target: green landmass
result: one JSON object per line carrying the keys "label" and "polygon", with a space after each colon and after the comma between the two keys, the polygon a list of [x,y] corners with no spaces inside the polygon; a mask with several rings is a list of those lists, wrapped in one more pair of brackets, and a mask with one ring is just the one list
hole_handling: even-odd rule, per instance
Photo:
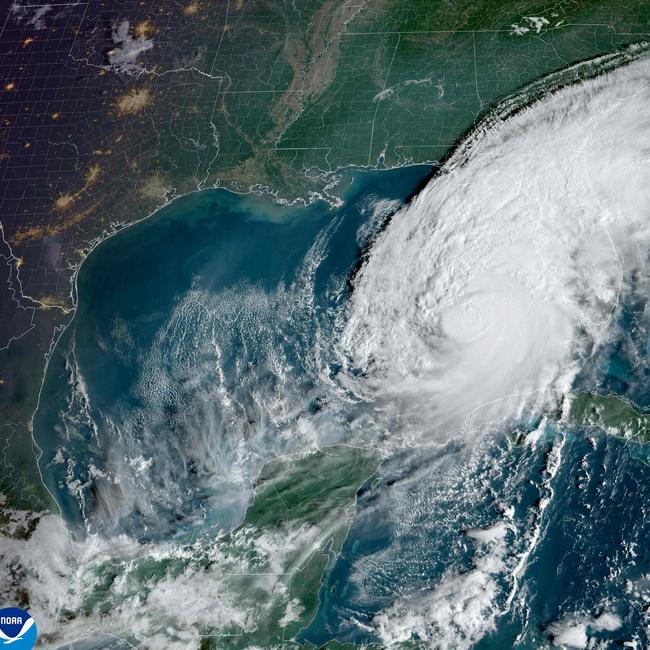
{"label": "green landmass", "polygon": [[[0,352],[0,490],[8,497],[0,506],[36,510],[54,505],[39,480],[30,430],[46,359],[55,331],[69,323],[76,307],[74,274],[97,242],[165,205],[173,196],[211,187],[267,192],[287,201],[336,196],[336,169],[353,165],[376,168],[441,161],[464,134],[498,103],[517,95],[513,109],[560,84],[571,83],[607,68],[587,65],[566,75],[560,72],[576,62],[617,51],[650,36],[650,5],[644,0],[559,0],[553,3],[524,0],[459,0],[455,2],[386,0],[369,3],[340,0],[308,0],[298,3],[186,0],[175,2],[131,2],[113,9],[102,3],[70,4],[63,25],[54,25],[50,39],[52,75],[79,85],[63,89],[85,99],[41,107],[28,99],[20,79],[34,79],[39,60],[29,61],[29,47],[5,53],[4,121],[0,125],[0,166],[40,171],[7,184],[0,253],[21,282],[12,286],[17,301],[35,311],[31,330],[17,333]],[[204,648],[263,646],[291,647],[291,637],[314,616],[323,572],[346,538],[355,491],[376,470],[379,461],[371,452],[338,446],[306,457],[266,464],[244,521],[235,531],[216,540],[197,540],[187,554],[134,558],[122,563],[100,560],[87,568],[88,594],[78,610],[61,612],[62,622],[101,616],[156,590],[166,580],[190,570],[211,575],[235,607],[254,612],[257,625],[236,630],[204,629]],[[617,397],[581,394],[571,400],[571,420],[583,426],[599,426],[615,435],[644,442],[649,439],[648,417]],[[105,27],[129,19],[128,33],[152,40],[153,46],[139,57],[136,75],[106,65]],[[280,540],[287,544],[276,573],[265,545]],[[351,646],[331,642],[324,647],[340,650]],[[539,79],[555,73],[549,86]],[[518,92],[533,83],[533,92]],[[27,593],[15,602],[30,602]]]}
{"label": "green landmass", "polygon": [[[89,625],[101,629],[104,617],[110,621],[112,633],[137,646],[142,639],[134,637],[129,617],[136,602],[144,606],[160,597],[168,585],[191,585],[193,603],[214,602],[208,618],[212,622],[201,630],[201,649],[299,647],[293,640],[298,631],[307,626],[317,611],[323,576],[329,563],[339,554],[353,518],[356,492],[378,469],[380,461],[375,452],[339,444],[305,456],[271,461],[264,466],[255,485],[254,497],[241,524],[232,532],[214,539],[203,536],[186,544],[155,545],[155,555],[146,554],[146,544],[139,555],[122,560],[103,557],[84,568],[74,588],[82,590],[81,606],[76,610],[60,610],[61,629],[76,624],[87,630]],[[156,628],[141,632],[147,635],[184,629],[183,612],[174,617],[162,609],[159,617],[154,616]],[[221,623],[219,611],[222,607],[229,613]],[[76,602],[81,594],[71,592],[69,602]],[[349,646],[332,644],[326,647],[345,649]],[[46,639],[53,643],[63,639]]]}
{"label": "green landmass", "polygon": [[636,442],[646,443],[650,441],[650,416],[640,411],[632,404],[621,397],[613,395],[601,395],[593,393],[577,393],[570,396],[569,417],[570,421],[581,426],[592,427],[597,427],[612,435]]}
{"label": "green landmass", "polygon": [[[288,599],[296,604],[295,609],[300,612],[296,619],[284,625],[279,624],[286,611],[286,603],[280,602],[266,618],[261,619],[255,631],[230,640],[227,647],[244,648],[257,643],[267,645],[275,640],[279,643],[289,641],[310,622],[318,609],[320,589],[324,572],[329,562],[339,554],[352,521],[354,498],[359,487],[377,471],[379,462],[376,452],[343,445],[332,447],[298,460],[294,458],[267,463],[262,470],[255,491],[255,497],[240,528],[225,539],[225,543],[235,542],[242,529],[262,535],[274,530],[287,531],[300,527],[319,528],[317,540],[305,549],[300,545],[285,555],[283,583],[287,587]],[[248,578],[233,581],[233,588],[243,593],[250,589]],[[214,649],[226,646],[217,644]]]}
{"label": "green landmass", "polygon": [[[31,330],[17,333],[0,354],[0,434],[4,454],[0,466],[0,488],[14,507],[40,509],[53,506],[37,475],[30,429],[46,358],[54,331],[70,322],[76,306],[74,274],[97,242],[165,205],[171,198],[194,190],[218,186],[240,191],[260,191],[288,201],[336,196],[336,170],[353,165],[377,168],[442,160],[463,135],[496,105],[535,81],[579,62],[645,41],[650,33],[650,5],[644,0],[562,0],[552,3],[523,0],[459,0],[455,2],[383,0],[369,3],[340,0],[308,0],[298,3],[192,0],[162,3],[145,0],[108,7],[103,3],[69,5],[64,22],[47,27],[58,36],[48,40],[54,76],[75,80],[87,100],[43,106],[31,101],[30,89],[19,80],[33,77],[39,63],[23,45],[7,52],[6,75],[10,82],[2,92],[6,118],[0,126],[0,166],[42,170],[37,177],[15,178],[7,188],[2,226],[2,255],[20,283],[13,286],[18,302],[34,311]],[[129,35],[152,43],[135,61],[137,73],[107,63],[112,26],[126,21]],[[600,72],[598,65],[569,74],[566,83]],[[33,122],[42,125],[41,141],[50,147],[33,146]],[[524,103],[545,91],[542,82],[533,94],[519,94]]]}

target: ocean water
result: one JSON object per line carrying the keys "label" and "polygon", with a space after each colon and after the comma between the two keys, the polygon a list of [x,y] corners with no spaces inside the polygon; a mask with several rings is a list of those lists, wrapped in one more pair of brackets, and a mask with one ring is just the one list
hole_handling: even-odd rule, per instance
{"label": "ocean water", "polygon": [[[452,440],[432,453],[401,453],[387,460],[375,484],[363,486],[358,495],[358,511],[342,552],[327,574],[321,588],[319,613],[299,638],[317,646],[333,639],[359,644],[377,643],[376,622],[398,598],[409,603],[392,622],[396,628],[404,618],[421,638],[433,640],[431,647],[472,647],[488,649],[558,647],[646,647],[649,642],[650,550],[645,542],[650,531],[650,451],[647,443],[622,439],[595,427],[575,427],[565,420],[543,420],[530,424],[523,443],[497,435],[474,444],[470,453],[462,443]],[[648,379],[649,365],[646,288],[634,284],[618,315],[614,336],[598,354],[585,362],[574,389],[618,395],[642,407],[649,403]],[[493,539],[474,537],[472,530],[489,531],[505,519],[506,527]]]}
{"label": "ocean water", "polygon": [[424,179],[431,168],[418,166],[379,173],[358,172],[344,177],[345,203],[338,210],[321,201],[307,207],[283,207],[255,196],[239,196],[219,189],[182,197],[154,217],[103,243],[85,262],[78,279],[79,308],[73,324],[61,338],[49,365],[35,426],[35,437],[42,450],[41,470],[67,521],[82,529],[107,533],[125,531],[140,539],[185,532],[195,523],[229,529],[239,521],[250,498],[250,485],[262,462],[280,454],[343,440],[346,434],[336,421],[316,423],[326,396],[322,388],[338,370],[327,344],[349,290],[349,278],[362,253],[384,221]]}
{"label": "ocean water", "polygon": [[[239,524],[252,497],[251,487],[264,461],[340,443],[370,446],[382,456],[382,467],[359,488],[351,528],[338,557],[331,557],[320,584],[318,611],[296,639],[319,646],[333,639],[392,648],[414,641],[439,648],[646,647],[650,641],[649,457],[647,445],[595,427],[578,427],[566,414],[564,396],[571,390],[605,392],[648,406],[648,232],[644,191],[646,180],[635,174],[645,132],[628,138],[639,112],[638,75],[645,75],[645,61],[609,87],[600,82],[554,95],[535,109],[512,118],[516,126],[486,132],[476,155],[426,186],[406,209],[400,209],[432,170],[420,167],[346,175],[343,206],[280,207],[257,197],[208,191],[181,198],[155,216],[104,243],[89,257],[78,276],[79,310],[50,360],[33,433],[43,452],[39,467],[72,533],[80,540],[93,536],[156,549],[171,541],[204,543]],[[635,193],[610,183],[610,169],[625,169]],[[534,175],[527,153],[536,148]],[[584,105],[598,118],[584,120]],[[624,108],[614,115],[612,97]]]}
{"label": "ocean water", "polygon": [[[427,467],[420,471],[402,459],[386,466],[380,487],[359,496],[359,510],[342,553],[322,584],[320,611],[301,638],[317,645],[333,638],[359,644],[376,642],[375,625],[378,617],[400,597],[411,604],[395,617],[394,628],[410,614],[422,617],[423,625],[411,626],[432,633],[444,630],[446,638],[465,640],[462,647],[494,648],[549,648],[556,632],[575,627],[604,614],[617,617],[615,631],[589,628],[589,636],[609,647],[634,640],[646,645],[649,552],[644,542],[650,529],[647,500],[650,495],[650,466],[625,442],[600,433],[550,429],[535,448],[524,446],[508,450],[496,447],[481,454],[480,464],[467,471],[467,456],[448,449],[445,458],[421,460]],[[466,534],[475,527],[488,529],[503,518],[505,504],[513,504],[512,529],[505,533],[503,545],[495,544],[488,550]],[[556,474],[549,471],[548,460],[561,449],[561,465]],[[522,537],[513,531],[528,531]]]}
{"label": "ocean water", "polygon": [[[363,251],[381,226],[430,171],[427,167],[359,174],[350,179],[344,206],[336,210],[320,202],[306,208],[278,207],[256,198],[216,190],[188,196],[165,208],[159,215],[109,240],[90,256],[79,277],[79,311],[71,328],[63,335],[50,363],[35,427],[43,475],[73,530],[103,534],[124,533],[141,541],[169,538],[189,538],[208,527],[223,531],[237,525],[250,499],[249,485],[261,462],[299,446],[341,441],[341,422],[318,422],[319,435],[297,424],[306,413],[313,423],[328,396],[317,384],[338,373],[335,362],[326,351],[350,290],[349,280]],[[497,433],[468,448],[454,439],[434,449],[398,452],[359,490],[355,519],[340,556],[330,563],[322,583],[318,613],[298,639],[318,645],[333,639],[358,643],[377,642],[377,618],[399,598],[427,603],[428,615],[455,599],[477,618],[476,647],[539,647],[560,633],[604,612],[619,618],[616,632],[589,628],[591,637],[607,640],[645,639],[643,603],[650,595],[646,574],[650,553],[644,541],[650,531],[650,467],[643,447],[595,431],[571,430],[558,424],[533,422],[541,436],[536,445],[514,444]],[[584,372],[584,387],[632,392],[641,405],[648,396],[642,380],[647,367],[643,301],[631,301],[621,314],[620,336],[599,356],[597,371]],[[478,542],[467,531],[486,529],[505,518],[509,522],[497,545]],[[324,341],[321,359],[313,357],[319,341]],[[236,449],[250,441],[255,452]]]}

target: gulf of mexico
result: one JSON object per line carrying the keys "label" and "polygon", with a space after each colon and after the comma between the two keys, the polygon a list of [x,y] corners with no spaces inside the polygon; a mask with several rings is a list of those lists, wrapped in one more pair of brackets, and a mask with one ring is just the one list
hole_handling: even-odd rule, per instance
{"label": "gulf of mexico", "polygon": [[[239,405],[228,418],[246,420],[246,428],[259,430],[257,403],[278,398],[285,380],[296,390],[281,396],[298,409],[309,403],[313,377],[304,376],[304,359],[316,343],[318,326],[330,320],[346,301],[346,281],[364,245],[380,225],[375,207],[380,203],[396,210],[431,170],[421,166],[381,172],[350,172],[344,176],[344,204],[334,210],[322,200],[305,207],[281,206],[254,195],[237,195],[217,188],[179,198],[152,217],[110,238],[90,254],[78,276],[78,308],[74,321],[61,338],[50,361],[35,422],[35,439],[43,451],[40,465],[44,480],[69,523],[101,531],[125,531],[139,538],[175,534],[198,521],[210,521],[223,530],[238,523],[250,496],[244,489],[214,486],[213,475],[226,473],[236,461],[236,449],[216,450],[210,439],[216,427],[214,421],[226,407],[212,403],[224,390]],[[273,440],[264,448],[272,454],[290,449],[291,442],[274,445]],[[305,308],[306,284],[313,304]],[[209,328],[205,324],[204,311],[210,313]]]}

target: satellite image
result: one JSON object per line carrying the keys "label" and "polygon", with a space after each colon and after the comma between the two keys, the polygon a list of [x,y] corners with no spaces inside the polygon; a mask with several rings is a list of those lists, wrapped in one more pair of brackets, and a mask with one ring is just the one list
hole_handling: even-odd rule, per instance
{"label": "satellite image", "polygon": [[650,285],[650,1],[636,0],[6,0],[0,9],[0,643],[16,650],[28,648],[198,650],[650,649]]}

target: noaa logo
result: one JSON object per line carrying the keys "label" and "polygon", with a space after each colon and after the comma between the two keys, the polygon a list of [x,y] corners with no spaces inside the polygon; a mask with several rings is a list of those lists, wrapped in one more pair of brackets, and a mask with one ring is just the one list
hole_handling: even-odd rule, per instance
{"label": "noaa logo", "polygon": [[11,607],[0,609],[0,648],[3,645],[9,645],[14,650],[30,650],[35,645],[37,637],[37,629],[33,618],[29,613],[19,608]]}

